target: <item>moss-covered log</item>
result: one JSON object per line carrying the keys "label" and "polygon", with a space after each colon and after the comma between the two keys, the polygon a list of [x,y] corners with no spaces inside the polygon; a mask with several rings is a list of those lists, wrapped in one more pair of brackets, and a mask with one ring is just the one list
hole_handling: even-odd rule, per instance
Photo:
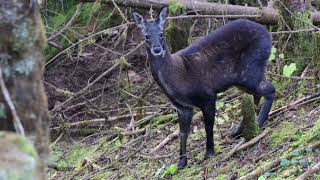
{"label": "moss-covered log", "polygon": [[[0,8],[0,65],[3,75],[5,85],[9,92],[13,103],[24,128],[27,136],[34,144],[42,160],[46,159],[48,152],[48,132],[49,118],[47,108],[47,101],[43,85],[43,59],[42,52],[46,43],[45,32],[41,19],[38,5],[36,0],[17,0],[13,1],[1,1]],[[12,114],[4,97],[3,92],[0,92],[0,122],[0,130],[4,130],[15,131],[12,121]],[[43,174],[43,180],[45,175],[44,166],[41,166]]]}

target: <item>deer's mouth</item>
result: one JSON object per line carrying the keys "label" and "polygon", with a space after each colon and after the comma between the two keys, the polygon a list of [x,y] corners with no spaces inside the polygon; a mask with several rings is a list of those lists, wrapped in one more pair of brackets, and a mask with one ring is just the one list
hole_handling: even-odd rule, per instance
{"label": "deer's mouth", "polygon": [[163,48],[159,49],[152,49],[151,52],[153,56],[159,56],[164,57],[165,53],[166,53],[164,49],[163,51]]}

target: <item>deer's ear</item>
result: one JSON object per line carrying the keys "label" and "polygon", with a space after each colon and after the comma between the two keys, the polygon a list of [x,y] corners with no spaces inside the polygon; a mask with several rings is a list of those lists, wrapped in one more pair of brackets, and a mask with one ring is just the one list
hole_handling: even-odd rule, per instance
{"label": "deer's ear", "polygon": [[160,13],[159,14],[158,18],[157,19],[158,26],[162,29],[164,29],[165,23],[166,23],[166,19],[168,15],[168,7],[163,7]]}
{"label": "deer's ear", "polygon": [[136,12],[133,12],[132,15],[134,19],[135,23],[139,28],[143,29],[144,27],[144,20],[143,16]]}

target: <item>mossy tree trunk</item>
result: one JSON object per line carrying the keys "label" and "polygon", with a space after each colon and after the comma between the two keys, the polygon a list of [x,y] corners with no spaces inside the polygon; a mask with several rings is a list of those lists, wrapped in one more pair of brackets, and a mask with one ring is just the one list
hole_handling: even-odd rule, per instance
{"label": "mossy tree trunk", "polygon": [[[190,20],[184,20],[186,19],[180,20],[179,19],[175,20],[169,21],[166,29],[166,37],[167,43],[171,51],[171,53],[174,53],[188,46],[188,42],[190,31],[192,25],[192,21]],[[185,12],[186,8],[182,5],[176,0],[172,0],[169,5],[169,8],[171,16],[176,16]]]}
{"label": "mossy tree trunk", "polygon": [[242,100],[241,111],[241,112],[243,119],[241,123],[240,124],[240,130],[241,134],[247,141],[252,139],[258,135],[259,133],[259,126],[257,120],[255,109],[255,107],[254,100],[252,95],[245,95]]}
{"label": "mossy tree trunk", "polygon": [[[316,48],[316,42],[315,33],[311,32],[299,32],[301,33],[287,34],[281,36],[280,42],[280,46],[282,46],[286,49],[284,51],[287,58],[291,63],[296,63],[298,71],[302,71],[306,65],[310,63],[313,58],[315,54]],[[295,30],[308,29],[313,27],[311,13],[311,0],[282,0],[276,2],[276,6],[278,7],[280,14],[283,19],[282,21],[279,21],[279,26],[281,30],[288,30],[286,31]]]}
{"label": "mossy tree trunk", "polygon": [[[43,174],[41,179],[45,179],[44,163],[47,157],[48,151],[48,135],[49,117],[47,107],[47,101],[43,85],[43,59],[42,52],[46,43],[45,32],[41,19],[38,5],[36,0],[18,0],[12,1],[4,0],[0,0],[0,66],[5,83],[5,85],[9,92],[11,99],[24,128],[26,136],[32,141],[42,159],[40,168]],[[8,106],[8,102],[5,99],[2,91],[0,94],[0,130],[15,131],[13,124],[11,110]],[[1,156],[5,156],[3,153]]]}

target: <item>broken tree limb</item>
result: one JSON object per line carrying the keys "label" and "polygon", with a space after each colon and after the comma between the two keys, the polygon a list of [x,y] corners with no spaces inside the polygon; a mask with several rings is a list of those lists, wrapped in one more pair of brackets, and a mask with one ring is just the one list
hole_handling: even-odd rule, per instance
{"label": "broken tree limb", "polygon": [[267,129],[264,131],[259,135],[247,142],[243,144],[244,143],[239,143],[235,148],[231,150],[223,160],[223,161],[228,159],[229,158],[234,154],[251,146],[255,144],[261,139],[269,133],[270,129]]}
{"label": "broken tree limb", "polygon": [[[159,150],[165,146],[171,141],[179,137],[179,133],[180,131],[178,129],[174,131],[174,132],[170,134],[150,152],[151,154],[154,153]],[[202,112],[199,112],[195,114],[192,119],[192,125],[193,125],[198,121],[200,121],[203,117]]]}
{"label": "broken tree limb", "polygon": [[179,137],[179,132],[180,132],[178,129],[176,130],[172,133],[167,136],[162,142],[153,149],[150,153],[153,153],[159,150],[171,141]]}
{"label": "broken tree limb", "polygon": [[[254,15],[259,16],[251,19],[261,23],[268,24],[277,24],[280,16],[277,10],[273,8],[269,7],[262,7],[262,8],[246,6],[235,5],[215,3],[199,1],[182,0],[178,0],[178,2],[189,10],[195,11],[201,14],[229,15]],[[134,7],[135,6],[148,8],[152,7],[153,8],[160,8],[164,6],[168,6],[170,4],[170,0],[114,0],[118,5]],[[316,25],[320,24],[320,12],[312,12],[311,15],[314,24]],[[94,2],[94,0],[82,0],[82,2]],[[103,3],[109,4],[113,2],[104,0]]]}
{"label": "broken tree limb", "polygon": [[320,172],[320,162],[314,166],[310,168],[297,178],[296,180],[303,180],[318,172]]}
{"label": "broken tree limb", "polygon": [[320,92],[313,94],[297,100],[289,104],[275,110],[269,113],[269,118],[273,118],[275,116],[279,114],[287,111],[302,105],[315,101],[320,99]]}

